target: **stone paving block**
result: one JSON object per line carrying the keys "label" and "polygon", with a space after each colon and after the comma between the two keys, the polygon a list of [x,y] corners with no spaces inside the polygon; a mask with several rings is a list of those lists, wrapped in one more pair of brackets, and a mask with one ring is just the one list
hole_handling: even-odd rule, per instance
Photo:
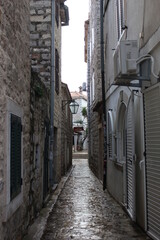
{"label": "stone paving block", "polygon": [[122,239],[130,240],[134,239],[141,240],[150,239],[138,226],[132,223],[126,212],[124,212],[120,205],[109,195],[107,191],[103,192],[101,183],[99,181],[93,174],[89,168],[87,159],[75,159],[73,162],[75,166],[73,171],[66,183],[54,207],[50,213],[46,226],[45,230],[41,239],[42,240],[67,240],[71,239],[78,240],[93,240],[103,240],[107,239],[112,240],[118,240]]}

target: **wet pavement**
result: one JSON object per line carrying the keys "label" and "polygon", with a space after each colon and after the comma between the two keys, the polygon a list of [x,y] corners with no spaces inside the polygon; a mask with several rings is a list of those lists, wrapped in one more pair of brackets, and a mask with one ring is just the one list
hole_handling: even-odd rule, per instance
{"label": "wet pavement", "polygon": [[138,240],[151,239],[145,235],[137,225],[133,224],[126,213],[117,202],[115,202],[111,196],[107,192],[103,192],[101,183],[98,180],[93,174],[89,168],[87,159],[76,159],[73,161],[74,167],[59,196],[48,218],[45,230],[41,239],[42,240],[68,240],[72,239],[79,240],[103,240],[107,239],[112,240],[129,240],[136,239]]}

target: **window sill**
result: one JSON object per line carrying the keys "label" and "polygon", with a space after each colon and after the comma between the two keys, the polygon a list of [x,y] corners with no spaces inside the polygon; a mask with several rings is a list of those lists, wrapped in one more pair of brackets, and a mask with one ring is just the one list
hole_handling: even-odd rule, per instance
{"label": "window sill", "polygon": [[14,213],[22,204],[23,200],[23,196],[22,192],[10,202],[5,206],[4,205],[3,214],[3,222],[9,221],[8,220]]}
{"label": "window sill", "polygon": [[114,163],[117,169],[123,171],[123,168],[124,162],[120,162],[114,161]]}

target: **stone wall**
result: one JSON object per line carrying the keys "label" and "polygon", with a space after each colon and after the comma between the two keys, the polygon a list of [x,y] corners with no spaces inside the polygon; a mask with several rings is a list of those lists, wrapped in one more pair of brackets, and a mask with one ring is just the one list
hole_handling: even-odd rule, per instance
{"label": "stone wall", "polygon": [[[38,78],[43,82],[48,89],[50,88],[51,72],[51,59],[52,55],[51,48],[51,39],[52,35],[51,30],[52,28],[51,23],[52,11],[51,6],[52,0],[41,1],[37,1],[31,0],[30,4],[31,20],[31,28],[30,26],[31,32],[30,36],[31,48],[30,52],[31,54],[31,61],[33,73],[37,73]],[[60,112],[61,106],[61,67],[60,69],[61,63],[61,27],[60,14],[59,17],[59,23],[58,25],[55,18],[55,29],[54,33],[55,43],[55,49],[57,49],[59,57],[59,94],[54,90],[54,131],[55,129],[54,138],[54,179],[56,183],[60,180],[61,172],[61,147],[60,149],[61,143],[61,110]],[[55,75],[55,79],[54,85],[57,80]],[[48,96],[50,98],[50,92]]]}
{"label": "stone wall", "polygon": [[[90,109],[89,113],[90,113],[89,119],[90,129],[89,141],[90,145],[89,163],[90,167],[95,174],[98,178],[102,179],[102,161],[103,153],[102,155],[103,149],[103,135],[101,130],[102,126],[102,97],[101,74],[101,50],[100,27],[100,1],[98,0],[93,0],[92,2],[91,0],[90,11],[90,17],[89,21],[91,49],[90,48],[91,55],[90,78],[90,86],[94,85],[93,86],[94,90],[94,96],[90,98]],[[92,96],[91,90],[92,92],[91,86],[90,89],[90,96]]]}
{"label": "stone wall", "polygon": [[30,3],[30,12],[31,16],[30,18],[31,22],[30,29],[30,35],[31,41],[30,39],[31,53],[31,61],[33,72],[37,72],[39,76],[39,78],[49,86],[50,86],[51,68],[51,0],[41,1],[35,1],[31,0]]}
{"label": "stone wall", "polygon": [[30,164],[31,168],[30,191],[30,204],[29,208],[30,216],[30,221],[34,219],[39,213],[46,198],[49,193],[48,168],[49,167],[48,160],[49,159],[48,152],[50,123],[49,118],[49,92],[43,82],[38,78],[36,73],[32,73],[31,82],[31,105],[30,103],[31,109],[31,134],[30,138],[31,154],[31,159]]}
{"label": "stone wall", "polygon": [[[1,84],[0,91],[0,233],[1,239],[20,239],[21,233],[25,228],[28,220],[27,211],[27,207],[29,203],[28,195],[29,191],[30,156],[29,138],[30,128],[30,111],[29,107],[30,95],[30,72],[29,49],[29,21],[30,23],[29,14],[29,0],[23,0],[21,1],[17,0],[13,1],[7,0],[1,0],[0,5],[0,80]],[[13,208],[11,212],[10,206],[11,206],[9,182],[10,177],[9,160],[9,148],[10,144],[9,137],[10,128],[9,121],[10,112],[15,111],[16,109],[21,114],[22,126],[22,140],[23,138],[22,153],[23,161],[22,165],[23,169],[22,168],[23,183],[21,192],[23,188],[23,204],[19,204],[18,208],[13,204]]]}
{"label": "stone wall", "polygon": [[66,99],[67,101],[71,100],[71,96],[69,92],[68,88],[66,84],[62,84],[62,102],[63,106],[62,113],[62,125],[61,130],[62,128],[61,137],[61,174],[62,176],[66,174],[66,173],[72,165],[72,144],[73,140],[72,125],[72,115],[69,106],[69,104],[66,104]]}

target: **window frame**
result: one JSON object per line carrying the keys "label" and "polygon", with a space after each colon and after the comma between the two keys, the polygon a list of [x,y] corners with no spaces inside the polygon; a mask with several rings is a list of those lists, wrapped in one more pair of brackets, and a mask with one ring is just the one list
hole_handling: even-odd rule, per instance
{"label": "window frame", "polygon": [[117,33],[118,39],[119,41],[122,36],[125,29],[125,21],[126,23],[125,16],[125,4],[126,4],[124,0],[116,0],[116,17]]}
{"label": "window frame", "polygon": [[90,94],[91,92],[90,97],[91,103],[94,101],[95,97],[95,75],[94,70],[92,76],[91,80],[90,89]]}
{"label": "window frame", "polygon": [[117,134],[117,162],[122,163],[124,163],[126,160],[126,127],[125,129],[126,121],[126,112],[127,108],[125,103],[122,100],[122,102],[119,109],[118,119]]}
{"label": "window frame", "polygon": [[22,140],[21,142],[22,134],[22,130],[21,117],[18,116],[12,113],[10,113],[10,199],[13,200],[14,198],[18,196],[21,191],[22,180],[21,171],[21,163],[22,159],[21,155],[22,151]]}
{"label": "window frame", "polygon": [[114,160],[114,151],[115,147],[114,144],[114,140],[113,135],[114,137],[113,130],[113,121],[112,112],[110,111],[108,111],[108,122],[107,120],[108,126],[108,155],[109,159]]}
{"label": "window frame", "polygon": [[[7,161],[6,163],[5,180],[5,185],[4,200],[5,204],[3,207],[2,221],[5,222],[11,217],[18,208],[22,205],[23,201],[23,184],[21,185],[21,189],[19,193],[12,199],[11,196],[11,190],[10,192],[11,186],[11,180],[10,182],[11,174],[11,170],[10,172],[11,164],[10,166],[11,160],[10,152],[11,150],[11,144],[10,140],[11,136],[11,126],[10,122],[11,114],[13,114],[21,118],[21,122],[23,126],[23,109],[17,104],[10,99],[8,97],[7,101],[6,110],[6,119],[5,132],[6,140],[5,149],[5,153]],[[23,132],[21,132],[21,177],[23,180]]]}
{"label": "window frame", "polygon": [[60,83],[59,84],[60,77],[59,74],[60,76],[59,72],[60,74],[59,68],[59,64],[60,60],[58,51],[59,50],[55,49],[55,90],[57,94],[58,95],[59,95]]}

